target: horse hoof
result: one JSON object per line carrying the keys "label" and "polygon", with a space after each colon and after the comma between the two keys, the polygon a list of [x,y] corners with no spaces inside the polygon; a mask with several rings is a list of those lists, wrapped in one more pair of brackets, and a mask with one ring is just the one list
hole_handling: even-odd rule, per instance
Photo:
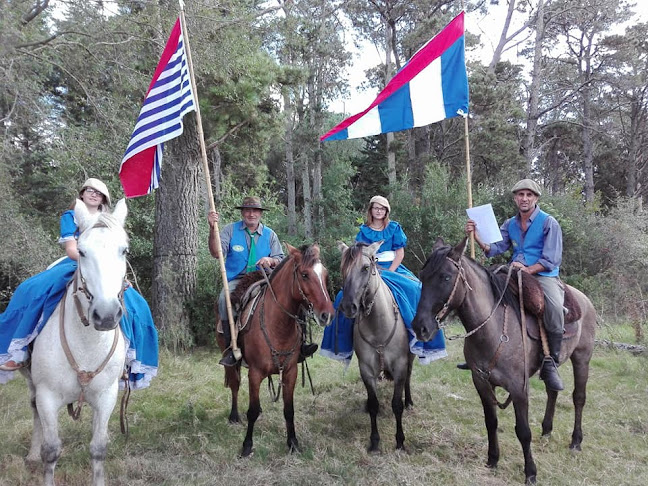
{"label": "horse hoof", "polygon": [[240,458],[247,458],[252,456],[253,454],[253,450],[250,446],[250,448],[244,447],[241,452],[240,454]]}
{"label": "horse hoof", "polygon": [[485,466],[490,469],[496,469],[497,467],[497,463],[493,463],[488,462]]}
{"label": "horse hoof", "polygon": [[579,452],[582,451],[581,446],[580,444],[571,444],[569,448],[571,448],[569,449],[575,451]]}
{"label": "horse hoof", "polygon": [[240,416],[236,415],[232,416],[231,414],[228,419],[228,422],[231,424],[239,424],[241,423]]}
{"label": "horse hoof", "polygon": [[537,476],[535,475],[526,477],[525,484],[536,484],[537,480]]}
{"label": "horse hoof", "polygon": [[294,443],[289,445],[289,453],[292,454],[298,454],[301,452],[299,448],[297,443]]}

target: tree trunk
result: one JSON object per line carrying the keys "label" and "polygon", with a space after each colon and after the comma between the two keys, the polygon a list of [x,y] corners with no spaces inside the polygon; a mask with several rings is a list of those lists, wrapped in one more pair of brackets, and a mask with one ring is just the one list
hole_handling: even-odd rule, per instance
{"label": "tree trunk", "polygon": [[527,124],[524,142],[523,151],[526,161],[526,174],[519,174],[523,177],[531,174],[532,165],[537,153],[535,148],[535,144],[539,115],[538,116],[539,98],[539,94],[541,81],[542,51],[542,45],[545,33],[544,22],[544,0],[539,0],[536,21],[536,34],[534,50],[533,64],[529,89],[529,99],[527,115]]}
{"label": "tree trunk", "polygon": [[293,110],[288,87],[283,87],[284,113],[285,120],[284,129],[284,134],[285,142],[284,146],[285,154],[285,160],[287,200],[288,235],[296,235],[297,231],[296,224],[296,198],[295,175],[293,152]]}
{"label": "tree trunk", "polygon": [[198,177],[201,172],[200,156],[196,125],[193,116],[185,117],[184,133],[179,137],[167,143],[167,149],[161,172],[160,186],[155,195],[156,210],[155,215],[153,278],[152,286],[153,316],[163,339],[175,351],[189,347],[193,343],[189,330],[189,317],[186,305],[192,300],[196,285],[198,237]]}
{"label": "tree trunk", "polygon": [[[386,134],[386,148],[387,162],[388,180],[390,188],[394,188],[396,184],[396,176],[395,153],[393,149],[394,134],[390,132]],[[385,24],[386,29],[385,30],[386,64],[385,69],[385,87],[391,78],[392,66],[392,33],[393,27],[391,23],[387,21]]]}
{"label": "tree trunk", "polygon": [[220,151],[218,146],[216,146],[209,152],[209,159],[211,182],[213,190],[213,195],[216,203],[220,202],[221,198],[221,178],[222,174],[221,170],[222,162]]}
{"label": "tree trunk", "polygon": [[300,159],[302,186],[304,204],[303,208],[304,228],[305,235],[307,239],[313,239],[312,210],[312,200],[311,193],[310,174],[308,158],[306,152],[302,150],[300,154]]}

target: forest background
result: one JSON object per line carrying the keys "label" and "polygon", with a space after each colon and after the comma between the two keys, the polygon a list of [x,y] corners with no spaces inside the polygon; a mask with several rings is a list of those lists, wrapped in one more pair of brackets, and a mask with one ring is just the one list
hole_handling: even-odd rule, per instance
{"label": "forest background", "polygon": [[[466,32],[470,96],[469,140],[474,204],[492,203],[499,222],[513,213],[510,188],[517,179],[530,176],[543,185],[542,208],[559,219],[564,235],[563,279],[590,294],[602,321],[632,323],[637,341],[644,341],[648,284],[648,216],[643,206],[648,193],[648,24],[637,20],[632,2],[612,0],[512,0],[508,2],[432,0],[201,0],[186,2],[187,19],[215,200],[223,222],[238,220],[237,206],[244,195],[260,195],[269,209],[263,218],[284,240],[294,245],[318,241],[332,277],[331,294],[340,287],[336,240],[353,241],[369,198],[377,193],[390,197],[393,218],[401,223],[410,239],[404,263],[417,274],[438,235],[453,243],[462,238],[467,204],[464,120],[457,118],[395,134],[320,144],[317,138],[344,117],[330,108],[349,93],[349,69],[353,69],[354,42],[374,45],[384,60],[364,73],[367,88],[377,92],[411,55],[465,7],[468,15],[488,19],[495,8],[507,13],[491,56],[485,57],[479,32]],[[179,9],[176,1],[0,0],[0,189],[0,224],[4,241],[0,251],[0,309],[4,309],[16,285],[63,254],[56,244],[59,220],[87,176],[105,180],[115,202],[122,194],[117,171],[151,77]],[[149,301],[164,344],[174,351],[213,342],[213,304],[220,286],[218,266],[207,250],[206,194],[194,115],[185,116],[185,134],[166,144],[160,188],[153,195],[129,200],[130,263],[141,291]]]}

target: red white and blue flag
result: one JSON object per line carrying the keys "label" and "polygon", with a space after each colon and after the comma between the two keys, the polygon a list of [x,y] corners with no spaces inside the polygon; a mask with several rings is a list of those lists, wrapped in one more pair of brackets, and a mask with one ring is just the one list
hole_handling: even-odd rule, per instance
{"label": "red white and blue flag", "polygon": [[320,138],[321,141],[341,140],[375,135],[423,126],[460,115],[467,115],[469,94],[464,52],[464,12],[455,18],[437,35],[425,44],[401,69],[391,80],[367,109],[346,119]]}
{"label": "red white and blue flag", "polygon": [[121,164],[119,174],[126,197],[135,197],[148,194],[158,187],[162,161],[163,143],[180,135],[183,131],[183,115],[196,109],[195,97],[191,85],[188,65],[182,33],[180,20],[177,19],[161,57],[148,90],[135,127]]}

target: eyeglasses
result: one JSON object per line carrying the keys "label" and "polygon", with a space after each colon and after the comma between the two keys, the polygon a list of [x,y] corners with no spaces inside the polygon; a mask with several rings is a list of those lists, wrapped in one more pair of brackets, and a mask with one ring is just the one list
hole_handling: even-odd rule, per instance
{"label": "eyeglasses", "polygon": [[96,194],[100,196],[104,196],[102,195],[104,194],[99,191],[90,187],[86,187],[85,190],[88,194]]}
{"label": "eyeglasses", "polygon": [[373,206],[372,209],[373,210],[381,212],[385,212],[387,209],[385,207],[381,207]]}

